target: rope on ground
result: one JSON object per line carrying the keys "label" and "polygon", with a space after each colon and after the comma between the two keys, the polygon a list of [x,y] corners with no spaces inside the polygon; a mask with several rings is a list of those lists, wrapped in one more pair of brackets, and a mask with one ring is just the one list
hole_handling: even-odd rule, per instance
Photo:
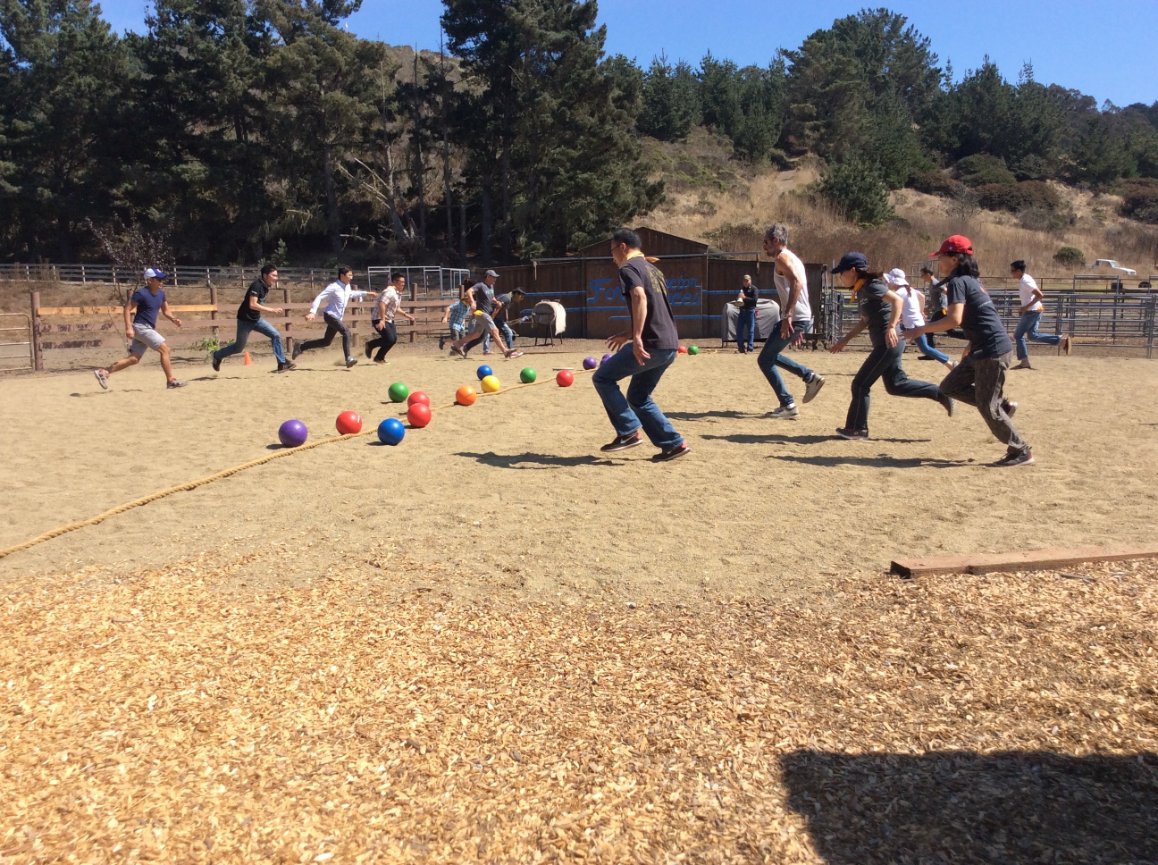
{"label": "rope on ground", "polygon": [[[173,486],[112,508],[92,517],[55,528],[16,545],[0,549],[0,559],[25,550],[79,529],[96,525],[112,517],[182,491],[189,491],[263,464],[330,443],[377,433],[376,427],[356,434],[333,436],[263,456],[239,465],[225,469],[200,479]],[[543,384],[546,380],[510,387],[505,390],[516,390],[536,384]],[[481,394],[481,396],[496,396],[504,390],[489,394]],[[451,403],[446,407],[452,407],[456,403]]]}

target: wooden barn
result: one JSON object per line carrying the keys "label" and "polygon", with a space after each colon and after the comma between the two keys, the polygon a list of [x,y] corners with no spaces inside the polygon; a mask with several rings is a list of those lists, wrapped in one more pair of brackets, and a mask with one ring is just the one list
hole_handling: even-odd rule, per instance
{"label": "wooden barn", "polygon": [[[706,244],[641,226],[637,229],[646,255],[659,258],[657,265],[664,273],[681,338],[696,339],[719,337],[724,306],[736,297],[744,274],[750,274],[764,297],[775,297],[770,262],[760,262],[755,252],[729,253],[710,250]],[[500,292],[520,287],[528,293],[524,308],[541,301],[556,301],[567,310],[567,337],[603,338],[628,328],[629,314],[619,286],[616,269],[609,253],[609,238],[591,245],[566,258],[542,259],[521,265],[500,268]],[[822,265],[806,265],[817,325],[821,323],[820,304]]]}

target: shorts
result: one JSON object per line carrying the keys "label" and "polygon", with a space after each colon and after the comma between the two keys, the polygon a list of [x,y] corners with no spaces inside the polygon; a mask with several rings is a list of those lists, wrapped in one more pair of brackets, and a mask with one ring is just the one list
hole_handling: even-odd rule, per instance
{"label": "shorts", "polygon": [[165,343],[165,338],[153,328],[143,324],[134,324],[133,329],[135,335],[128,352],[138,358],[144,355],[146,349],[151,348],[155,350],[159,349],[161,345]]}
{"label": "shorts", "polygon": [[460,339],[464,337],[466,333],[466,325],[464,321],[459,323],[450,325],[450,330],[454,339]]}
{"label": "shorts", "polygon": [[493,319],[490,315],[482,312],[476,312],[469,320],[468,336],[478,333],[486,333],[495,326]]}

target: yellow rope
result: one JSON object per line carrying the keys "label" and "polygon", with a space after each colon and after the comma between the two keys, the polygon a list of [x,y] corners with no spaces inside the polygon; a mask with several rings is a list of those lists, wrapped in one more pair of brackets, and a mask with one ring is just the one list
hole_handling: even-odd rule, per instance
{"label": "yellow rope", "polygon": [[[56,528],[13,546],[0,549],[0,559],[82,528],[98,524],[114,516],[182,491],[188,491],[217,481],[257,466],[326,444],[376,433],[377,427],[370,430],[350,435],[333,436],[270,454],[218,472],[203,478],[167,488],[110,509],[95,516]],[[478,396],[494,396],[507,391],[545,383],[547,379],[526,383],[492,393],[482,393]],[[457,403],[449,403],[446,408],[454,407]]]}

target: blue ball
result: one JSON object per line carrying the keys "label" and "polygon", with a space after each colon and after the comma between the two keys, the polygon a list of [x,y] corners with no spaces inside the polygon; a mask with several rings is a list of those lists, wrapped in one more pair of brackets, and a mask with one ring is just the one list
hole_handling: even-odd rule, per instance
{"label": "blue ball", "polygon": [[477,376],[480,381],[487,376],[493,375],[493,369],[488,365],[484,364],[479,366],[476,372]]}
{"label": "blue ball", "polygon": [[379,440],[384,444],[393,446],[399,444],[403,439],[405,435],[405,428],[402,422],[396,418],[387,418],[380,423],[377,430]]}

